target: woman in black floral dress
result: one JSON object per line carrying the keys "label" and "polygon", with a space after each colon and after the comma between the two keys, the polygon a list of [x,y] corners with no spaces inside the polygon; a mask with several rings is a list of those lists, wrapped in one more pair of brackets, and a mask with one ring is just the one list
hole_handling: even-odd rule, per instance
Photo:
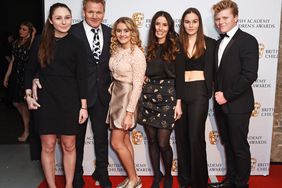
{"label": "woman in black floral dress", "polygon": [[140,106],[140,110],[138,114],[138,123],[143,125],[147,136],[148,137],[150,158],[154,173],[154,180],[151,188],[159,188],[163,175],[160,170],[160,156],[162,156],[165,169],[164,188],[171,188],[172,184],[171,167],[172,167],[173,153],[170,144],[170,136],[175,124],[175,121],[181,117],[181,106],[180,95],[177,88],[175,86],[175,80],[176,76],[175,72],[175,68],[180,50],[179,47],[177,35],[174,28],[174,21],[168,13],[163,11],[159,11],[153,16],[151,26],[149,33],[149,40],[147,56],[146,84],[144,85],[141,97]]}
{"label": "woman in black floral dress", "polygon": [[25,94],[23,85],[24,83],[24,67],[28,60],[30,47],[34,38],[36,31],[31,22],[24,22],[20,24],[19,33],[19,39],[14,42],[12,50],[12,58],[9,64],[9,66],[4,79],[4,86],[8,88],[9,99],[13,104],[19,112],[22,118],[24,127],[24,131],[22,135],[17,139],[21,142],[25,142],[29,135],[29,113],[28,109],[24,100],[24,94]]}

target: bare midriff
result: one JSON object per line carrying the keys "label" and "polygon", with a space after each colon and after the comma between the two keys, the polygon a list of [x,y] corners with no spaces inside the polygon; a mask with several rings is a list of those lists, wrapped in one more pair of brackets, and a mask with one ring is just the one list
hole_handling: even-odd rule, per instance
{"label": "bare midriff", "polygon": [[198,71],[192,70],[194,71],[185,71],[185,82],[197,81],[204,80],[205,80],[204,73],[204,71],[196,70]]}

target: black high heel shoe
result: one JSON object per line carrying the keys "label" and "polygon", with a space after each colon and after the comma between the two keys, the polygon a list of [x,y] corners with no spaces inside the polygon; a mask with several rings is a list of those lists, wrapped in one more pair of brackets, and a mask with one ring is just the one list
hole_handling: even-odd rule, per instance
{"label": "black high heel shoe", "polygon": [[160,172],[159,174],[155,175],[153,182],[151,186],[151,188],[159,188],[160,187],[160,183],[163,177],[163,174]]}
{"label": "black high heel shoe", "polygon": [[173,177],[171,175],[169,176],[165,176],[164,183],[164,188],[172,188],[173,181]]}

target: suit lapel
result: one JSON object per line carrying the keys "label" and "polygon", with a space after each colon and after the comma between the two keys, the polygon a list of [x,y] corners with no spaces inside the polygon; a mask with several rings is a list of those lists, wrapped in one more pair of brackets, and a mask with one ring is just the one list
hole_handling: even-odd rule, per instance
{"label": "suit lapel", "polygon": [[105,56],[106,45],[107,46],[106,44],[108,44],[108,41],[110,37],[109,38],[107,32],[106,34],[106,29],[105,29],[103,24],[101,25],[102,27],[103,41],[103,47],[100,57],[100,61],[99,61],[100,63],[104,62]]}
{"label": "suit lapel", "polygon": [[86,33],[82,23],[82,21],[79,28],[80,36],[81,40],[86,44],[84,45],[88,47],[87,48],[88,53],[91,53],[92,54],[91,48],[89,44],[89,41],[88,41]]}
{"label": "suit lapel", "polygon": [[222,56],[219,68],[220,68],[222,64],[226,63],[226,61],[224,61],[225,57],[228,53],[230,49],[238,37],[241,31],[242,30],[238,29],[227,45],[222,55]]}
{"label": "suit lapel", "polygon": [[214,70],[218,70],[219,66],[218,68],[218,54],[219,46],[220,44],[221,40],[222,39],[218,40],[216,44],[215,55],[215,64],[216,68],[215,66],[216,69]]}
{"label": "suit lapel", "polygon": [[223,62],[224,64],[224,58],[226,54],[228,54],[230,48],[234,42],[234,36],[229,42],[225,49],[224,48],[224,52],[223,52],[220,64],[219,69],[222,64]]}

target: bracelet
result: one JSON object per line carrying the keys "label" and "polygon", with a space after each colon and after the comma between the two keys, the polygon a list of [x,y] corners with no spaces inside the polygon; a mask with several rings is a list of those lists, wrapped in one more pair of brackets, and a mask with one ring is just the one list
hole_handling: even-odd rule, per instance
{"label": "bracelet", "polygon": [[85,107],[81,107],[81,109],[87,110],[89,108]]}

